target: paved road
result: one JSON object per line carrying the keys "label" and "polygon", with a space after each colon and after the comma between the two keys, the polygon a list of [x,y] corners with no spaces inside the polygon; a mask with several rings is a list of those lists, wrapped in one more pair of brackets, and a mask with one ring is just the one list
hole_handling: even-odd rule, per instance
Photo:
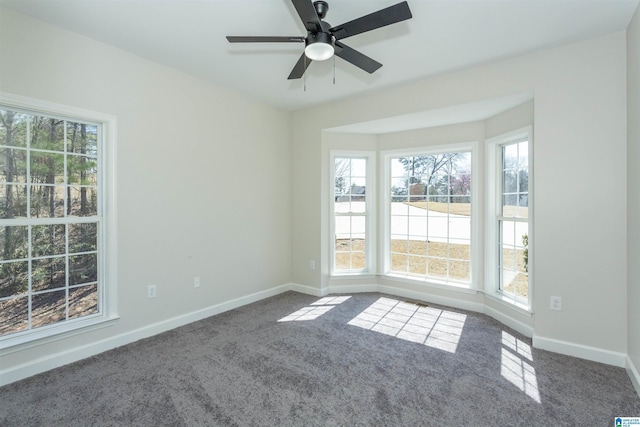
{"label": "paved road", "polygon": [[[422,209],[399,202],[391,204],[391,235],[392,239],[426,240],[428,234],[430,241],[447,242],[465,244],[469,242],[471,234],[471,224],[470,217],[461,215],[448,214]],[[349,238],[350,227],[354,238],[364,237],[364,218],[352,217],[350,222],[348,217],[336,217],[336,232],[337,238]],[[524,223],[510,223],[513,225],[509,230],[505,230],[504,244],[521,246],[521,236],[527,233],[528,225]],[[336,210],[340,212],[347,212],[349,208],[349,203],[336,203]],[[351,209],[364,211],[364,202],[354,202]]]}

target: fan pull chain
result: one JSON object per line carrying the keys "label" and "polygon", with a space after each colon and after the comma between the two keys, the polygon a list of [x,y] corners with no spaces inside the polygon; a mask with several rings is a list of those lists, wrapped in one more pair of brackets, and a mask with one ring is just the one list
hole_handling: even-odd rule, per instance
{"label": "fan pull chain", "polygon": [[333,55],[333,85],[335,85],[335,69],[336,61],[335,57],[337,56]]}
{"label": "fan pull chain", "polygon": [[306,70],[307,66],[306,59],[307,58],[305,54],[304,56],[304,63],[303,80],[303,91],[306,92]]}

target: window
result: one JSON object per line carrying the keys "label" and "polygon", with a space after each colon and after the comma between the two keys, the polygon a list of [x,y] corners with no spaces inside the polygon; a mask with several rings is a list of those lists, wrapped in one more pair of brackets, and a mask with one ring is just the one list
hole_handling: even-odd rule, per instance
{"label": "window", "polygon": [[[107,305],[105,259],[106,243],[105,198],[103,178],[105,172],[104,149],[106,128],[113,126],[113,121],[96,121],[56,114],[51,108],[32,110],[15,106],[26,102],[9,102],[0,106],[0,343],[3,347],[86,325],[88,320],[104,320],[114,307]],[[14,101],[18,98],[3,96],[0,101]]]}
{"label": "window", "polygon": [[528,295],[528,278],[527,274],[528,266],[528,139],[502,145],[500,150],[501,170],[500,190],[501,196],[501,212],[498,216],[498,224],[500,247],[500,289],[505,293],[517,298],[526,299]]}
{"label": "window", "polygon": [[373,167],[373,154],[369,153],[352,154],[346,153],[333,153],[331,157],[333,166],[332,175],[333,186],[332,203],[332,228],[334,240],[333,249],[333,266],[332,270],[334,274],[344,274],[373,271],[371,249],[372,245],[371,230],[373,224],[371,211],[373,196],[372,187],[368,177],[373,175],[370,171]]}
{"label": "window", "polygon": [[469,146],[458,151],[426,151],[418,153],[403,153],[386,155],[388,203],[386,207],[388,226],[386,272],[426,280],[471,285],[471,270],[472,172],[472,151]]}
{"label": "window", "polygon": [[530,128],[490,140],[488,147],[488,169],[494,171],[489,183],[489,191],[488,240],[490,249],[488,253],[489,270],[488,279],[489,287],[493,282],[498,294],[526,307],[530,307],[529,258],[529,240],[530,236],[529,221],[530,197],[530,158],[531,148]]}

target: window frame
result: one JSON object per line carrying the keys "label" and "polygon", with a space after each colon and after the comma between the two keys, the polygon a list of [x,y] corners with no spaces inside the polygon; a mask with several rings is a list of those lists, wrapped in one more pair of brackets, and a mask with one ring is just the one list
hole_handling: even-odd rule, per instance
{"label": "window frame", "polygon": [[[535,237],[534,232],[534,178],[533,173],[534,153],[533,126],[528,126],[490,138],[486,140],[486,171],[487,205],[485,244],[485,291],[487,295],[529,314],[533,312],[534,276],[534,253],[533,249]],[[505,221],[526,222],[528,226],[528,286],[527,299],[517,297],[504,292],[501,288],[501,237],[500,222]],[[502,160],[502,147],[527,140],[528,144],[528,218],[514,218],[502,216],[502,175],[503,171]]]}
{"label": "window frame", "polygon": [[[79,108],[2,92],[0,92],[0,105],[5,108],[29,114],[41,114],[49,117],[98,125],[100,134],[98,148],[98,181],[97,186],[99,211],[102,215],[98,229],[98,253],[97,264],[102,268],[98,269],[98,283],[102,284],[98,289],[98,313],[74,319],[70,319],[36,328],[7,335],[0,337],[0,356],[64,338],[112,324],[118,319],[117,309],[116,202],[115,192],[116,184],[116,170],[115,166],[117,121],[115,116]],[[31,220],[25,219],[25,224],[33,224]],[[79,223],[84,221],[80,218]]]}
{"label": "window frame", "polygon": [[[390,150],[381,151],[380,177],[382,181],[381,214],[381,233],[383,237],[382,252],[382,268],[381,275],[398,280],[447,289],[466,290],[475,292],[478,287],[479,255],[479,217],[480,207],[478,202],[479,184],[478,141],[466,142]],[[391,159],[399,157],[434,155],[454,152],[471,152],[471,222],[470,245],[470,278],[468,283],[449,280],[442,280],[429,276],[423,278],[391,272],[391,249],[390,245],[391,229],[390,195],[391,191]]]}
{"label": "window frame", "polygon": [[[330,172],[329,175],[329,188],[330,192],[329,201],[329,235],[330,239],[329,250],[329,268],[331,277],[368,276],[376,274],[376,256],[375,252],[377,247],[376,242],[376,198],[377,194],[376,177],[376,151],[346,150],[330,150],[329,157]],[[365,233],[365,268],[360,270],[336,270],[335,259],[336,255],[335,240],[336,231],[335,218],[335,158],[366,159],[366,185],[365,212],[355,216],[364,216],[366,220]],[[352,214],[347,213],[339,216],[354,216]]]}

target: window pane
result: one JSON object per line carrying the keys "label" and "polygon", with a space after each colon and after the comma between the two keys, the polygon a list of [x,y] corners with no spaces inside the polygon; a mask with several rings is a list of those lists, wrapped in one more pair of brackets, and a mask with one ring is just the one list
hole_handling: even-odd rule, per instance
{"label": "window pane", "polygon": [[0,114],[1,118],[0,123],[0,145],[19,147],[26,147],[26,136],[27,122],[31,117],[27,115],[11,111],[0,110]]}
{"label": "window pane", "polygon": [[67,158],[68,184],[90,185],[97,186],[97,162],[96,158],[81,156],[68,156]]}
{"label": "window pane", "polygon": [[337,213],[349,213],[350,211],[351,206],[350,201],[350,196],[346,195],[347,196],[342,196],[336,197],[336,200],[334,206],[334,212]]}
{"label": "window pane", "polygon": [[57,291],[34,295],[32,298],[32,327],[39,327],[55,323],[64,320],[66,316],[66,299],[65,290]]}
{"label": "window pane", "polygon": [[450,239],[448,247],[449,251],[449,259],[464,260],[470,261],[470,239]]}
{"label": "window pane", "polygon": [[411,216],[407,218],[409,222],[409,227],[408,234],[415,239],[417,238],[421,238],[421,240],[426,240],[427,234],[427,217],[415,217]]}
{"label": "window pane", "polygon": [[427,269],[427,258],[423,256],[408,256],[408,272],[414,274],[422,275],[426,275]]}
{"label": "window pane", "polygon": [[69,291],[69,318],[76,318],[98,313],[98,289],[97,285],[89,285],[71,289]]}
{"label": "window pane", "polygon": [[12,182],[13,183],[26,183],[27,177],[26,150],[11,148],[0,148],[0,183]]}
{"label": "window pane", "polygon": [[366,230],[366,217],[362,216],[352,216],[351,219],[351,237],[353,238],[364,239]]}
{"label": "window pane", "polygon": [[391,243],[390,248],[391,252],[400,253],[408,253],[410,249],[409,248],[409,242],[405,236],[391,235]]}
{"label": "window pane", "polygon": [[519,158],[518,165],[518,169],[523,170],[528,170],[528,141],[525,141],[518,144],[518,154]]}
{"label": "window pane", "polygon": [[403,254],[391,253],[391,272],[400,272],[402,273],[407,272],[408,265],[408,259],[407,255]]}
{"label": "window pane", "polygon": [[337,239],[347,239],[351,237],[351,222],[349,216],[335,216],[335,233]]}
{"label": "window pane", "polygon": [[25,218],[27,215],[27,189],[26,185],[0,185],[0,218],[6,219],[21,218]]}
{"label": "window pane", "polygon": [[527,276],[528,266],[528,223],[524,222],[508,221],[500,221],[501,241],[500,245],[501,249],[500,253],[501,277],[500,282],[501,288],[504,292],[514,296],[525,298],[528,294],[528,280]]}
{"label": "window pane", "polygon": [[449,260],[449,277],[453,279],[464,281],[468,281],[471,279],[470,274],[470,262],[465,261]]}
{"label": "window pane", "polygon": [[517,172],[514,170],[505,170],[503,173],[503,193],[513,193],[518,191],[517,178]]}
{"label": "window pane", "polygon": [[30,158],[30,178],[32,184],[64,184],[64,155],[56,153],[36,152],[32,151]]}
{"label": "window pane", "polygon": [[518,215],[517,207],[518,203],[518,194],[511,194],[509,195],[505,195],[502,197],[503,201],[503,209],[502,216],[509,217],[517,217]]}
{"label": "window pane", "polygon": [[522,169],[518,171],[518,178],[519,186],[517,191],[522,192],[520,193],[529,191],[528,190],[528,170],[524,169]]}
{"label": "window pane", "polygon": [[427,256],[427,244],[426,240],[421,240],[417,239],[417,240],[412,239],[408,241],[408,245],[407,246],[410,254],[415,255]]}
{"label": "window pane", "polygon": [[3,301],[0,301],[0,335],[3,335],[18,332],[28,329],[28,299],[26,296],[21,298],[15,298]]}
{"label": "window pane", "polygon": [[54,258],[49,258],[34,260],[32,262],[32,285],[33,291],[39,291],[49,289],[62,288],[66,286],[66,268],[65,257],[58,257]]}
{"label": "window pane", "polygon": [[28,256],[28,226],[4,226],[0,228],[0,260],[26,259]]}
{"label": "window pane", "polygon": [[351,159],[351,176],[354,177],[358,177],[362,178],[366,177],[366,159],[362,159],[354,158],[355,159]]}
{"label": "window pane", "polygon": [[408,235],[408,217],[406,216],[393,215],[390,219],[391,221],[390,225],[391,235],[402,236],[402,238],[406,239]]}
{"label": "window pane", "polygon": [[19,262],[5,263],[0,264],[0,298],[9,297],[9,296],[22,294],[28,292],[28,282],[29,278],[28,265],[28,261],[23,261]]}
{"label": "window pane", "polygon": [[450,184],[451,188],[451,195],[463,195],[467,196],[471,194],[471,175],[468,173],[463,173],[463,174],[452,176]]}
{"label": "window pane", "polygon": [[77,224],[69,224],[69,253],[73,253],[93,251],[97,250],[97,223],[81,223]]}
{"label": "window pane", "polygon": [[97,188],[93,187],[70,187],[71,199],[69,204],[70,208],[69,216],[77,216],[84,217],[97,215]]}
{"label": "window pane", "polygon": [[428,257],[428,272],[429,276],[437,277],[442,278],[447,278],[448,276],[447,259],[443,259]]}
{"label": "window pane", "polygon": [[80,284],[83,284],[97,281],[97,258],[96,254],[87,254],[83,255],[69,256],[69,286]]}
{"label": "window pane", "polygon": [[59,224],[57,225],[38,225],[32,226],[32,255],[35,257],[65,254],[65,224]]}
{"label": "window pane", "polygon": [[439,239],[446,239],[448,236],[448,229],[449,221],[446,214],[445,215],[429,216],[429,220],[428,224],[429,230],[429,237]]}
{"label": "window pane", "polygon": [[93,156],[97,156],[97,126],[72,122],[67,122],[67,151],[71,153],[88,154]]}
{"label": "window pane", "polygon": [[509,145],[503,146],[503,169],[517,169],[518,161],[518,148],[517,144],[511,144]]}
{"label": "window pane", "polygon": [[31,185],[31,217],[38,218],[45,218],[64,217],[65,190],[65,186],[41,186]]}
{"label": "window pane", "polygon": [[361,270],[365,268],[365,253],[363,252],[354,251],[351,255],[351,265],[350,269],[353,270]]}
{"label": "window pane", "polygon": [[407,170],[406,170],[404,165],[399,158],[392,158],[390,162],[391,176],[393,178],[406,178],[407,176]]}
{"label": "window pane", "polygon": [[350,268],[351,263],[350,256],[350,252],[336,252],[335,257],[335,269],[338,270],[349,270]]}
{"label": "window pane", "polygon": [[471,224],[470,217],[457,217],[451,216],[449,220],[449,229],[448,240],[452,242],[452,239],[469,239],[471,232]]}
{"label": "window pane", "polygon": [[409,201],[413,203],[416,202],[425,201],[426,197],[427,187],[420,182],[416,182],[418,183],[413,183],[409,184]]}
{"label": "window pane", "polygon": [[433,257],[448,258],[450,255],[450,245],[445,242],[441,242],[429,241],[428,248],[428,255]]}
{"label": "window pane", "polygon": [[64,149],[64,121],[58,119],[42,117],[34,117],[31,124],[31,149],[42,149],[62,152]]}

